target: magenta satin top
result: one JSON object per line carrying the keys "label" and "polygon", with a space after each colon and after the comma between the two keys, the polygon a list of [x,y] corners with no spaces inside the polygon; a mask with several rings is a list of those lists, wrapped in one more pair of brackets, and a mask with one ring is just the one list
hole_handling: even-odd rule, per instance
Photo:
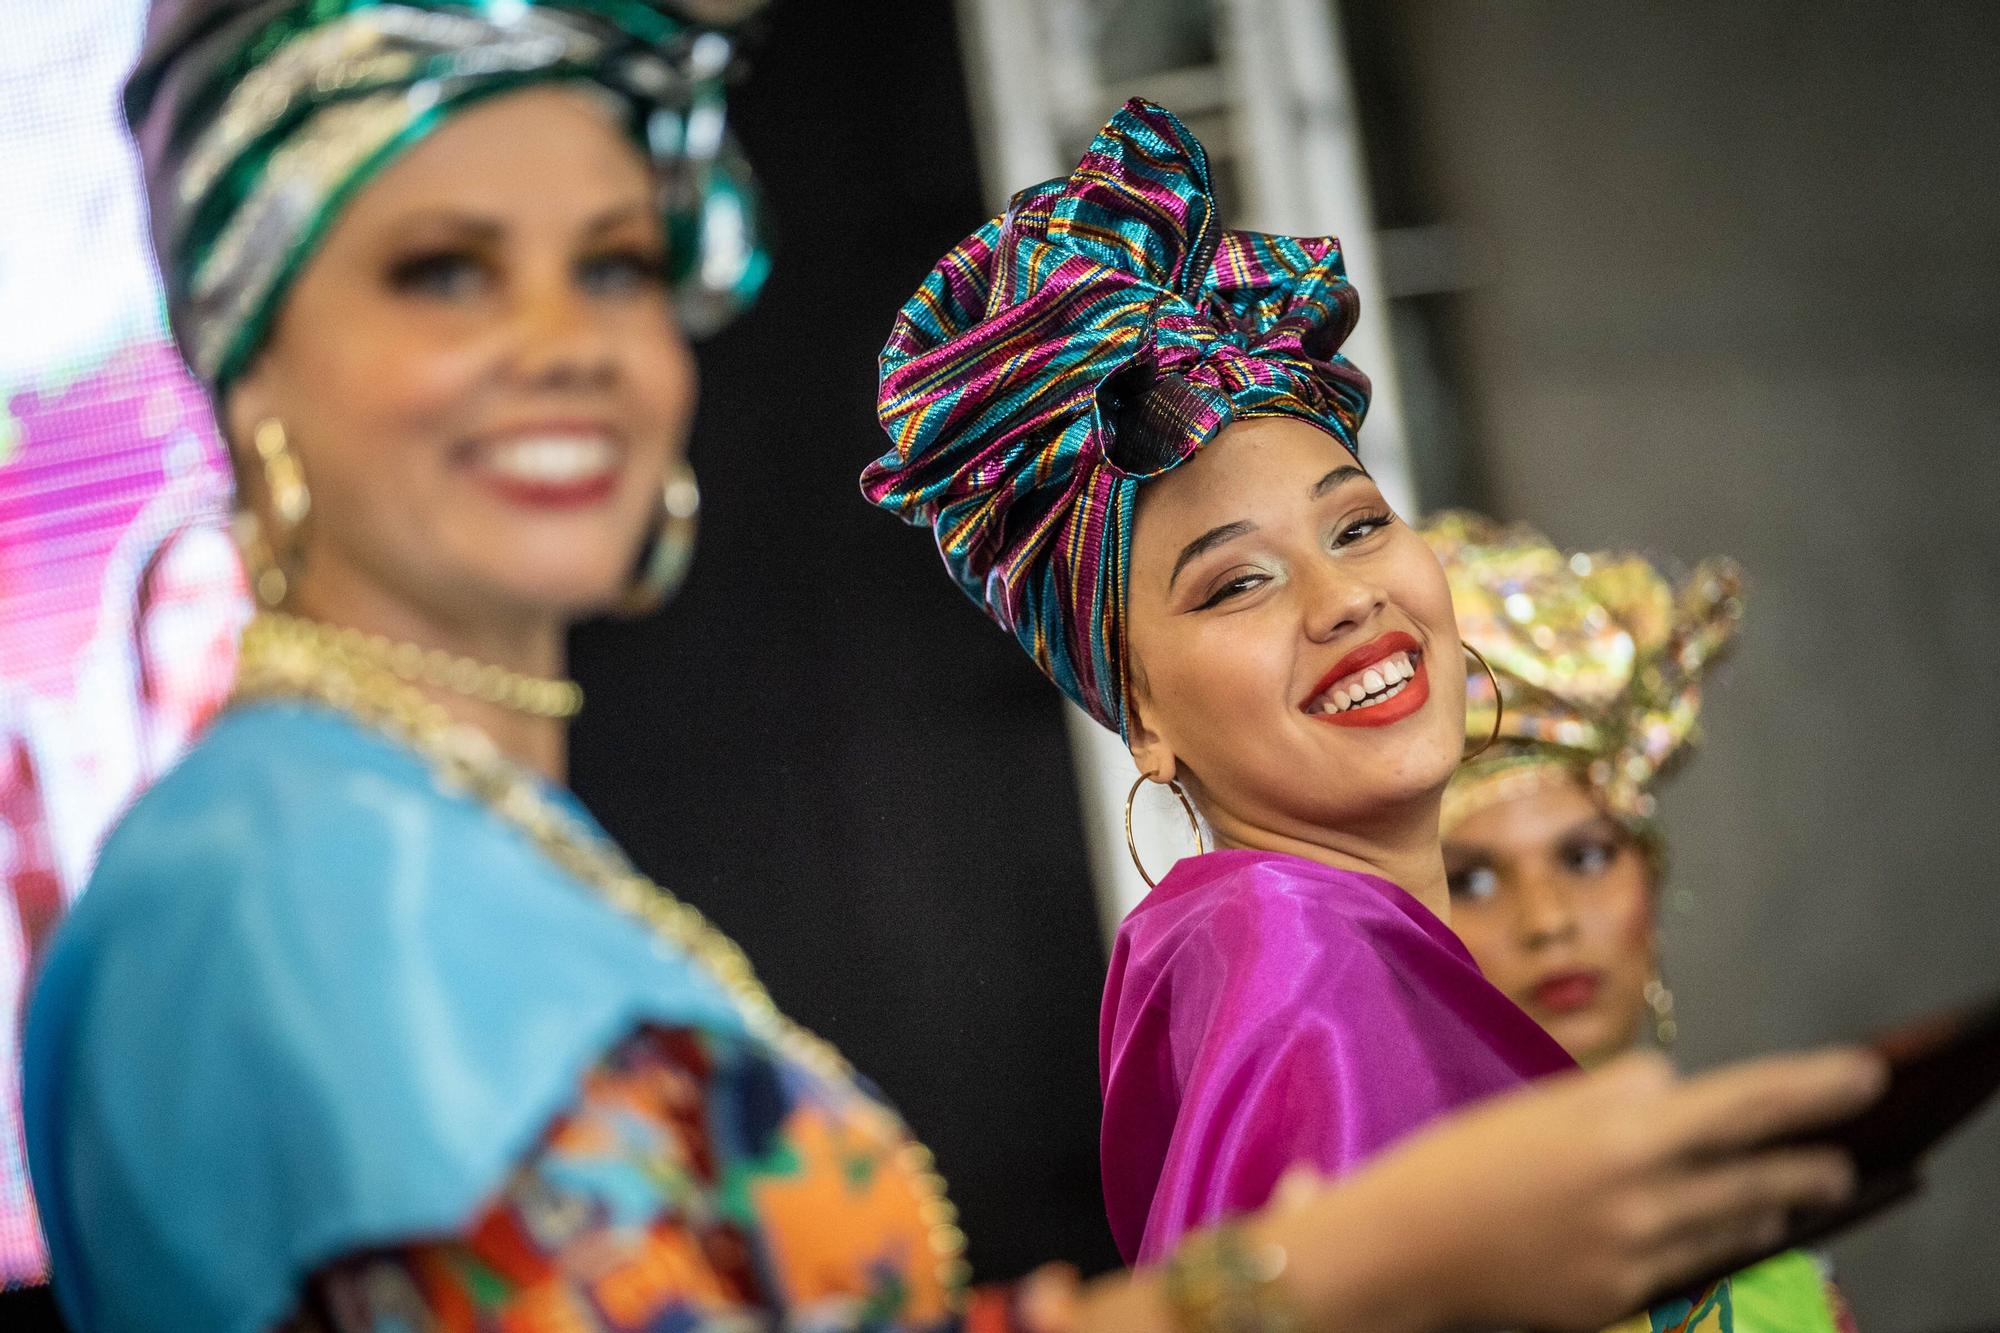
{"label": "magenta satin top", "polygon": [[1574,1065],[1558,1043],[1484,978],[1456,935],[1418,900],[1386,880],[1277,853],[1225,850],[1182,860],[1122,923],[1114,946],[1100,1026],[1103,1182],[1112,1231],[1128,1264],[1160,1259],[1185,1230],[1263,1205],[1288,1167],[1307,1162],[1332,1175],[1344,1172],[1451,1109]]}

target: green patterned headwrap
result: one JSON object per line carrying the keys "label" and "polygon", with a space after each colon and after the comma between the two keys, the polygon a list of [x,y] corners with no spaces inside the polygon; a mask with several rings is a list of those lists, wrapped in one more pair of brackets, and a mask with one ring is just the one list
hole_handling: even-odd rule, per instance
{"label": "green patterned headwrap", "polygon": [[189,365],[218,398],[259,349],[286,294],[347,199],[402,153],[460,110],[490,96],[547,81],[580,81],[608,90],[629,113],[629,129],[660,170],[677,309],[691,333],[715,329],[753,297],[769,266],[757,239],[749,173],[725,126],[724,85],[741,25],[761,0],[155,0],[142,58],[125,91],[125,107],[144,165],[154,242],[167,294],[169,321]]}

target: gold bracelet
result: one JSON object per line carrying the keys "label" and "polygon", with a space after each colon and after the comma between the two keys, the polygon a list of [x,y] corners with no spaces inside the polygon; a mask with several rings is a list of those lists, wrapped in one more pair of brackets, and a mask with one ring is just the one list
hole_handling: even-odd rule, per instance
{"label": "gold bracelet", "polygon": [[1177,1333],[1293,1333],[1299,1326],[1296,1310],[1278,1281],[1288,1264],[1288,1253],[1276,1243],[1253,1240],[1239,1224],[1225,1224],[1185,1237],[1164,1265],[1165,1292]]}

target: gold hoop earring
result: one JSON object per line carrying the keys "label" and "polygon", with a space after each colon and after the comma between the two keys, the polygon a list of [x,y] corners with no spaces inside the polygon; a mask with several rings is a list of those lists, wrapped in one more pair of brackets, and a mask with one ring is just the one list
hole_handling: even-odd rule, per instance
{"label": "gold hoop earring", "polygon": [[1491,681],[1494,695],[1494,718],[1489,735],[1477,749],[1461,756],[1461,763],[1467,762],[1485,753],[1499,738],[1503,719],[1503,705],[1500,684],[1496,674],[1490,664],[1479,651],[1467,643],[1461,643],[1463,651],[1475,660]]}
{"label": "gold hoop earring", "polygon": [[662,488],[661,513],[658,528],[637,579],[618,604],[619,613],[628,617],[642,616],[658,608],[676,594],[684,582],[693,559],[701,509],[701,495],[693,468],[682,458],[669,469]]}
{"label": "gold hoop earring", "polygon": [[[1133,827],[1135,797],[1142,786],[1150,780],[1149,775],[1141,774],[1129,789],[1124,808],[1124,828],[1129,853],[1137,871],[1149,888],[1157,887],[1156,882],[1146,870],[1137,848]],[[1178,799],[1193,831],[1198,854],[1206,854],[1205,842],[1197,815],[1190,799],[1177,780],[1169,780],[1166,784]]]}
{"label": "gold hoop earring", "polygon": [[1652,1014],[1655,1040],[1661,1050],[1671,1050],[1677,1037],[1677,1022],[1675,1016],[1675,1000],[1673,994],[1657,972],[1644,988],[1643,996]]}

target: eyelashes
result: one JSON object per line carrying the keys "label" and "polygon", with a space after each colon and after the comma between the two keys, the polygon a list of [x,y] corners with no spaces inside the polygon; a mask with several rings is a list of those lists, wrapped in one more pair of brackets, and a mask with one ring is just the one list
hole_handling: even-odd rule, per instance
{"label": "eyelashes", "polygon": [[1345,546],[1362,539],[1387,526],[1394,521],[1394,514],[1384,508],[1378,512],[1367,514],[1349,524],[1335,540],[1335,547]]}
{"label": "eyelashes", "polygon": [[668,261],[663,253],[651,249],[633,248],[603,253],[586,259],[579,265],[579,275],[592,290],[614,292],[664,287],[668,280]]}
{"label": "eyelashes", "polygon": [[1600,874],[1609,868],[1623,849],[1623,844],[1608,837],[1592,836],[1573,840],[1562,845],[1559,854],[1562,865],[1571,873],[1589,876]]}
{"label": "eyelashes", "polygon": [[[1612,835],[1592,833],[1564,839],[1553,846],[1552,862],[1564,874],[1584,879],[1594,879],[1606,873],[1630,844]],[[1452,896],[1470,901],[1484,901],[1494,898],[1503,887],[1498,865],[1482,856],[1461,861],[1447,860],[1447,886]]]}
{"label": "eyelashes", "polygon": [[449,298],[469,294],[487,276],[486,265],[479,257],[469,252],[444,250],[419,253],[397,259],[388,268],[387,276],[389,288],[402,294]]}
{"label": "eyelashes", "polygon": [[[386,278],[389,288],[397,294],[448,301],[470,299],[500,285],[506,277],[501,267],[487,256],[469,249],[443,249],[412,254],[396,259],[387,267]],[[667,286],[668,259],[660,250],[637,246],[591,254],[576,261],[573,275],[580,288],[595,296],[615,296]]]}
{"label": "eyelashes", "polygon": [[1195,609],[1200,610],[1207,610],[1246,591],[1260,583],[1266,581],[1268,576],[1246,573],[1232,578],[1216,590]]}
{"label": "eyelashes", "polygon": [[1477,863],[1447,870],[1447,890],[1453,898],[1473,900],[1484,900],[1492,897],[1499,887],[1497,873],[1490,865]]}
{"label": "eyelashes", "polygon": [[[1333,549],[1341,549],[1366,539],[1396,521],[1394,514],[1386,508],[1366,513],[1344,525],[1331,543]],[[1194,608],[1197,612],[1209,610],[1242,594],[1269,580],[1269,575],[1258,572],[1244,572],[1231,577]]]}

